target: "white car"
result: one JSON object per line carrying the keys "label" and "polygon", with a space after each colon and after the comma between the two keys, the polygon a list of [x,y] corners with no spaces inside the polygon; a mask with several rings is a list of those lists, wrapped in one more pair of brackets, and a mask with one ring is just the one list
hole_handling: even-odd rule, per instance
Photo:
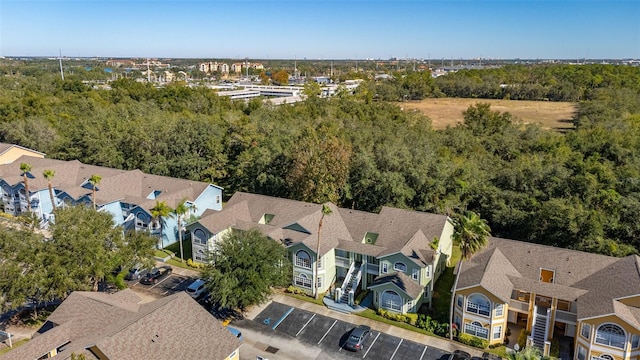
{"label": "white car", "polygon": [[198,279],[191,283],[186,290],[187,292],[192,298],[197,299],[203,295],[205,293],[206,289],[205,285],[205,281],[201,279]]}

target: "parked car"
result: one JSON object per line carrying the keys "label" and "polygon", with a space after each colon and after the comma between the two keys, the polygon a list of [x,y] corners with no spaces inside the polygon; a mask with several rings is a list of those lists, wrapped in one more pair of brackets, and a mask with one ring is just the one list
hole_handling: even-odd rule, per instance
{"label": "parked car", "polygon": [[186,291],[192,298],[197,299],[204,295],[206,291],[205,285],[205,281],[201,279],[197,279],[189,285]]}
{"label": "parked car", "polygon": [[144,270],[141,264],[136,264],[135,266],[130,269],[129,270],[125,276],[125,280],[137,280],[141,278],[143,270]]}
{"label": "parked car", "polygon": [[353,351],[358,351],[364,349],[364,342],[371,333],[371,327],[364,325],[359,325],[359,326],[351,330],[350,334],[344,346],[345,349]]}
{"label": "parked car", "polygon": [[243,340],[242,333],[238,329],[231,327],[227,326],[226,328],[237,338],[241,341]]}
{"label": "parked car", "polygon": [[161,266],[153,269],[147,273],[140,279],[140,283],[148,285],[149,284],[155,284],[161,279],[171,274],[172,270],[171,266],[165,265],[166,266]]}
{"label": "parked car", "polygon": [[460,350],[454,350],[452,354],[449,356],[448,360],[469,360],[471,359],[471,355],[467,352]]}

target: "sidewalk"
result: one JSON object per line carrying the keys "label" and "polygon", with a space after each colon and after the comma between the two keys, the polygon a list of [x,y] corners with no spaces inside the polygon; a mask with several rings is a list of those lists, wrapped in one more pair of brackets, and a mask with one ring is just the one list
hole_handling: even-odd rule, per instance
{"label": "sidewalk", "polygon": [[272,302],[276,302],[284,304],[307,311],[354,324],[355,325],[368,325],[374,330],[418,343],[450,352],[459,349],[466,351],[473,357],[482,357],[483,351],[479,349],[470,347],[463,344],[438,337],[430,336],[366,318],[357,315],[344,313],[331,310],[326,307],[315,304],[294,298],[281,293],[275,293],[267,303],[254,307],[245,313],[245,317],[252,320]]}

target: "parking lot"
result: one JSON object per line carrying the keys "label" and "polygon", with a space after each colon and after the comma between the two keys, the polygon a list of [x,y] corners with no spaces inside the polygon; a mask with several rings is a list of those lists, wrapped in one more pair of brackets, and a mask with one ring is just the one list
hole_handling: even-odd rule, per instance
{"label": "parking lot", "polygon": [[343,347],[351,330],[355,325],[342,321],[316,314],[279,303],[273,302],[254,318],[254,321],[273,331],[287,335],[300,341],[320,348],[333,358],[346,359],[351,359],[355,358],[381,360],[404,359],[437,359],[442,360],[447,359],[449,353],[445,351],[376,331],[372,331],[370,335],[364,342],[364,348],[359,352],[346,351]]}
{"label": "parking lot", "polygon": [[196,279],[191,277],[190,277],[173,273],[161,279],[156,284],[150,285],[146,285],[142,284],[137,280],[126,281],[127,285],[135,291],[147,293],[157,298],[167,296],[182,291],[186,290],[189,285]]}

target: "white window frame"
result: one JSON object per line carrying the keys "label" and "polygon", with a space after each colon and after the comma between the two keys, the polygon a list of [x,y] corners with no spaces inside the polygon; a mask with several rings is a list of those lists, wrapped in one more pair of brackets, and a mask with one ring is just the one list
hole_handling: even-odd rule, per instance
{"label": "white window frame", "polygon": [[300,274],[296,276],[294,276],[294,283],[296,286],[311,289],[312,287],[312,279],[310,279],[304,274]]}
{"label": "white window frame", "polygon": [[504,313],[504,304],[496,304],[495,309],[495,317],[502,317]]}
{"label": "white window frame", "polygon": [[[598,344],[620,349],[624,350],[626,343],[626,333],[624,329],[618,325],[613,323],[604,323],[599,326],[596,330],[596,334],[594,340],[594,342]],[[600,330],[604,328],[608,328],[620,330],[622,333],[622,335],[607,331]]]}
{"label": "white window frame", "polygon": [[588,340],[590,339],[591,327],[591,325],[587,323],[582,323],[581,328],[581,336],[587,339]]}
{"label": "white window frame", "polygon": [[431,276],[430,267],[428,264],[425,269],[425,275],[428,279]]}
{"label": "white window frame", "polygon": [[479,293],[475,293],[467,297],[466,308],[465,308],[467,312],[474,313],[483,316],[490,317],[491,313],[491,304],[489,300],[487,305],[474,302],[472,301],[477,298],[482,298],[488,300],[487,297]]}
{"label": "white window frame", "polygon": [[413,280],[419,281],[419,269],[414,269],[412,272],[412,276]]}
{"label": "white window frame", "polygon": [[634,334],[633,334],[631,339],[632,345],[632,349],[635,349],[640,347],[640,335]]}
{"label": "white window frame", "polygon": [[493,332],[492,336],[493,340],[500,339],[502,335],[502,325],[498,325],[493,327]]}
{"label": "white window frame", "polygon": [[316,284],[318,289],[322,288],[322,278],[321,276],[317,276],[317,284]]}
{"label": "white window frame", "polygon": [[322,258],[321,256],[317,256],[318,268],[318,269],[322,269],[324,267],[322,267],[323,265]]}
{"label": "white window frame", "polygon": [[386,262],[382,262],[382,273],[384,273],[384,274],[388,273],[388,263]]}
{"label": "white window frame", "polygon": [[[301,249],[296,252],[294,256],[294,262],[295,266],[307,269],[311,269],[311,258],[310,254],[306,251]],[[307,258],[297,256],[301,253],[302,253],[306,254]]]}
{"label": "white window frame", "polygon": [[[397,292],[390,290],[386,290],[381,293],[380,298],[381,307],[382,307],[389,310],[400,312],[402,312],[402,298]],[[399,301],[397,305],[395,302],[391,301],[384,301],[384,294],[387,293],[391,293],[395,294],[400,301]]]}
{"label": "white window frame", "polygon": [[462,308],[464,303],[464,299],[463,295],[458,295],[457,298],[457,306],[461,308]]}
{"label": "white window frame", "polygon": [[[405,263],[401,262],[395,262],[393,265],[394,272],[395,271],[397,271],[406,273],[407,269],[407,265]],[[397,266],[400,265],[402,266]],[[403,267],[405,268],[402,268]]]}
{"label": "white window frame", "polygon": [[464,326],[464,333],[478,337],[487,340],[489,340],[489,329],[484,328],[479,322],[474,321],[473,323],[465,323]]}
{"label": "white window frame", "polygon": [[586,348],[585,348],[580,345],[578,345],[577,358],[579,360],[586,360],[587,355],[587,351]]}

